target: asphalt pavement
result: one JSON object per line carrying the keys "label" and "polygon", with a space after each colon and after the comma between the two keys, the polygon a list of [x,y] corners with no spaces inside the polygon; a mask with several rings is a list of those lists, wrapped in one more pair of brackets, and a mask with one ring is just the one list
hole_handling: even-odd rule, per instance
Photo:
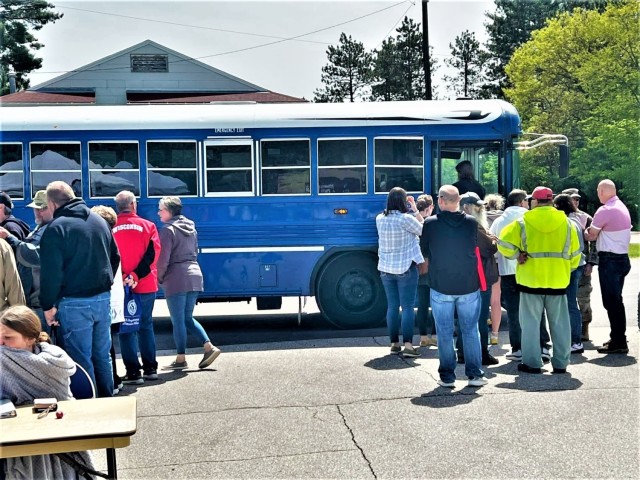
{"label": "asphalt pavement", "polygon": [[[543,375],[521,374],[505,356],[509,348],[506,325],[500,330],[501,345],[491,348],[501,363],[485,369],[489,384],[481,388],[468,388],[461,365],[455,390],[439,387],[437,348],[422,349],[422,356],[414,360],[390,355],[385,330],[337,331],[324,326],[312,304],[302,316],[302,327],[297,327],[297,299],[283,316],[249,315],[252,305],[199,305],[196,314],[223,352],[210,368],[197,370],[201,348],[188,349],[190,369],[180,372],[161,372],[159,380],[137,387],[125,387],[123,394],[138,397],[138,429],[129,447],[117,451],[120,479],[275,478],[640,478],[638,367],[640,340],[637,317],[640,259],[635,259],[624,289],[630,355],[599,355],[594,348],[608,339],[609,328],[595,275],[592,299],[594,319],[584,355],[574,355],[566,375],[552,375],[548,365]],[[175,358],[163,303],[158,301],[156,312],[160,350],[157,359],[163,366]],[[96,465],[106,471],[105,454],[95,451]]]}

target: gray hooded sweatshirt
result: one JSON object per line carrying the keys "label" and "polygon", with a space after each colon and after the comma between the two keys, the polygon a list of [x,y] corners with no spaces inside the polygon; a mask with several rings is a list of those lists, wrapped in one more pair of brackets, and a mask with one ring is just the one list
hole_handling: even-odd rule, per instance
{"label": "gray hooded sweatshirt", "polygon": [[197,260],[198,246],[197,233],[194,222],[181,215],[176,215],[160,230],[161,253],[157,264],[158,280],[164,291],[165,297],[193,291],[203,291],[203,276]]}

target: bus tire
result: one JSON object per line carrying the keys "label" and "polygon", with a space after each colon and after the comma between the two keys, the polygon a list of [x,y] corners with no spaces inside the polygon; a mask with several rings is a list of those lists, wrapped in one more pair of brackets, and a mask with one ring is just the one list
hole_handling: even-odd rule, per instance
{"label": "bus tire", "polygon": [[387,305],[386,298],[377,267],[377,261],[375,256],[366,252],[346,252],[335,256],[327,261],[318,276],[316,286],[316,301],[321,312],[328,321],[335,326],[341,329],[375,327],[381,325],[385,319]]}

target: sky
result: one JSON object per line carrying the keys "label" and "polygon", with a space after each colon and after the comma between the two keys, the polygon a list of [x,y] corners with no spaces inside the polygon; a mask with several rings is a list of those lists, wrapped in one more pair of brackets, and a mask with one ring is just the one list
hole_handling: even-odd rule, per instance
{"label": "sky", "polygon": [[[393,34],[405,15],[422,24],[422,9],[420,0],[368,1],[278,0],[248,1],[239,0],[229,1],[216,0],[186,1],[152,0],[123,1],[85,0],[81,1],[49,0],[64,17],[34,33],[44,47],[35,54],[43,59],[42,68],[29,74],[30,84],[34,86],[148,39],[266,89],[288,95],[313,99],[315,89],[322,88],[321,69],[327,62],[326,50],[329,45],[337,45],[342,32],[363,43],[367,50],[379,48],[383,40]],[[435,57],[442,66],[432,81],[435,94],[442,98],[449,96],[442,84],[441,76],[445,73],[444,59],[451,54],[449,44],[466,29],[473,32],[482,44],[486,39],[485,12],[494,10],[493,0],[430,0],[428,4],[429,24],[429,43],[433,46]]]}

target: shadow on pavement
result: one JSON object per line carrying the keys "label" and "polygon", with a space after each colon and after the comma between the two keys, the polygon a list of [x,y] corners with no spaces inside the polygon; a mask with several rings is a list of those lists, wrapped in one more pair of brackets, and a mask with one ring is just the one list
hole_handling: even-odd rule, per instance
{"label": "shadow on pavement", "polygon": [[623,367],[632,365],[637,363],[637,359],[633,356],[618,354],[610,354],[587,361],[590,363],[598,366],[607,367]]}
{"label": "shadow on pavement", "polygon": [[[529,374],[524,373],[515,377],[513,382],[496,384],[496,388],[501,388],[509,390],[517,390],[525,392],[552,392],[572,390],[577,390],[583,386],[582,382],[572,377],[570,373],[555,375]],[[548,366],[547,371],[551,371],[552,367]]]}
{"label": "shadow on pavement", "polygon": [[477,392],[477,388],[471,387],[466,387],[460,390],[454,392],[449,388],[438,386],[433,390],[418,397],[410,399],[413,405],[434,408],[450,408],[471,403],[474,400],[481,397]]}

